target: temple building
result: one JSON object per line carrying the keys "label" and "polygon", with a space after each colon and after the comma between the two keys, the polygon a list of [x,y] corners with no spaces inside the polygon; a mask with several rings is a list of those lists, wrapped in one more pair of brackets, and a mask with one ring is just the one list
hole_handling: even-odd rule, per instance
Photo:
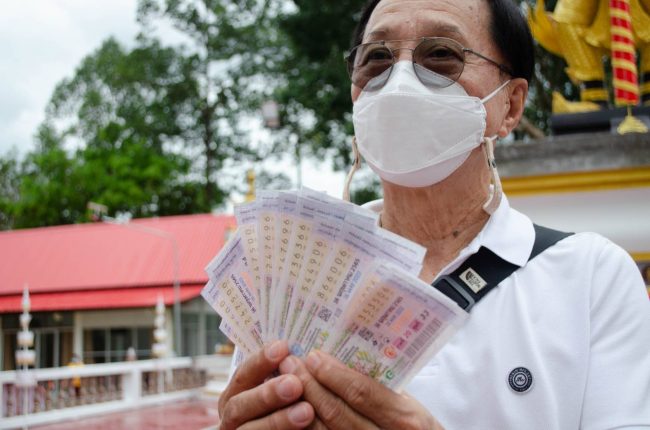
{"label": "temple building", "polygon": [[561,230],[574,232],[589,231],[600,233],[625,249],[637,263],[650,292],[650,133],[633,133],[622,135],[605,132],[553,136],[528,142],[519,142],[497,146],[496,157],[504,188],[512,206],[529,216],[536,223]]}
{"label": "temple building", "polygon": [[[143,219],[122,223],[101,223],[70,225],[0,232],[0,359],[0,370],[13,370],[15,366],[16,334],[18,330],[23,288],[29,288],[32,318],[30,328],[35,334],[36,368],[65,366],[77,353],[86,364],[124,361],[129,348],[133,348],[138,358],[150,358],[157,298],[162,297],[166,307],[166,315],[168,351],[176,351],[175,355],[192,356],[213,353],[216,344],[225,343],[226,339],[219,330],[220,318],[199,295],[208,278],[203,268],[221,248],[236,224],[233,216],[204,214]],[[175,322],[179,313],[180,325]]]}

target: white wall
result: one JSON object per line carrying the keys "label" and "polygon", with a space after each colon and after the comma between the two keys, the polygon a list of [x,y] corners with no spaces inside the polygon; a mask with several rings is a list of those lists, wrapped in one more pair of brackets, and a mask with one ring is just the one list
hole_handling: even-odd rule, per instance
{"label": "white wall", "polygon": [[511,206],[527,215],[536,223],[549,227],[572,232],[591,231],[601,234],[619,245],[631,253],[650,253],[650,187],[602,190],[597,191],[530,195],[508,197]]}

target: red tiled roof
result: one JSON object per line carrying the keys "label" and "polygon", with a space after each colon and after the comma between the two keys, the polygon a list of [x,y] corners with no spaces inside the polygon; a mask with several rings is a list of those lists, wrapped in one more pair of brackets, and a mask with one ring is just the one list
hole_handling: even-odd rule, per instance
{"label": "red tiled roof", "polygon": [[[63,311],[116,308],[155,307],[158,297],[162,295],[165,305],[172,305],[174,301],[174,294],[173,287],[167,286],[163,287],[140,287],[61,292],[30,294],[31,312],[56,311]],[[21,303],[22,295],[5,295],[0,297],[0,313],[17,313],[22,311]],[[180,303],[199,296],[204,284],[181,285]]]}
{"label": "red tiled roof", "polygon": [[171,237],[175,239],[178,246],[179,262],[179,277],[181,285],[197,285],[206,283],[207,278],[203,269],[223,245],[227,234],[236,224],[233,216],[202,214],[132,220],[128,223],[120,225],[103,223],[71,225],[0,232],[0,296],[21,294],[26,283],[34,300],[39,293],[61,293],[75,291],[86,292],[97,289],[114,290],[130,288],[172,286],[174,278],[174,255]]}

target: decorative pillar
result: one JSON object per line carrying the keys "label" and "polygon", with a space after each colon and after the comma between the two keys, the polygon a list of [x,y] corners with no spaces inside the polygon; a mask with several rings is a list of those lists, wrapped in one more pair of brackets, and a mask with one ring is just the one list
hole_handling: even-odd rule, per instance
{"label": "decorative pillar", "polygon": [[630,7],[629,0],[610,0],[611,45],[613,78],[614,93],[616,106],[633,106],[638,104],[639,98],[638,74],[636,63],[636,54],[632,29],[632,22],[630,14]]}
{"label": "decorative pillar", "polygon": [[[36,382],[28,367],[35,364],[35,351],[31,348],[34,343],[34,333],[28,329],[32,318],[30,312],[31,305],[27,286],[25,286],[22,299],[22,306],[23,312],[20,316],[20,322],[21,330],[17,334],[17,343],[19,347],[15,354],[17,370],[16,373],[16,387],[21,387],[23,404],[22,411],[23,416],[29,414],[29,398],[30,388],[35,386]],[[27,428],[26,424],[23,428]]]}
{"label": "decorative pillar", "polygon": [[165,327],[165,307],[162,295],[158,296],[158,299],[155,310],[154,331],[154,338],[155,342],[152,345],[152,356],[157,359],[158,385],[158,393],[164,392],[164,371],[165,373],[164,359],[167,354],[167,331]]}

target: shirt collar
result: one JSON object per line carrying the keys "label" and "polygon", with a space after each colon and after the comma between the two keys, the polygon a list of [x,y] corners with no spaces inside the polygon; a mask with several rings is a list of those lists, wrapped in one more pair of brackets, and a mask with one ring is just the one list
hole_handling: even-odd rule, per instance
{"label": "shirt collar", "polygon": [[473,241],[478,241],[478,247],[484,246],[505,260],[520,267],[526,264],[532,250],[535,237],[534,227],[530,219],[525,215],[511,208],[507,199],[504,195],[498,208],[490,218],[479,235]]}
{"label": "shirt collar", "polygon": [[[478,251],[481,246],[485,246],[504,260],[521,267],[527,263],[533,246],[535,235],[533,224],[527,216],[511,208],[505,194],[498,208],[492,215],[481,231],[459,254],[441,273],[448,273],[456,269],[467,258]],[[374,200],[362,206],[379,213],[383,208],[383,200]]]}

